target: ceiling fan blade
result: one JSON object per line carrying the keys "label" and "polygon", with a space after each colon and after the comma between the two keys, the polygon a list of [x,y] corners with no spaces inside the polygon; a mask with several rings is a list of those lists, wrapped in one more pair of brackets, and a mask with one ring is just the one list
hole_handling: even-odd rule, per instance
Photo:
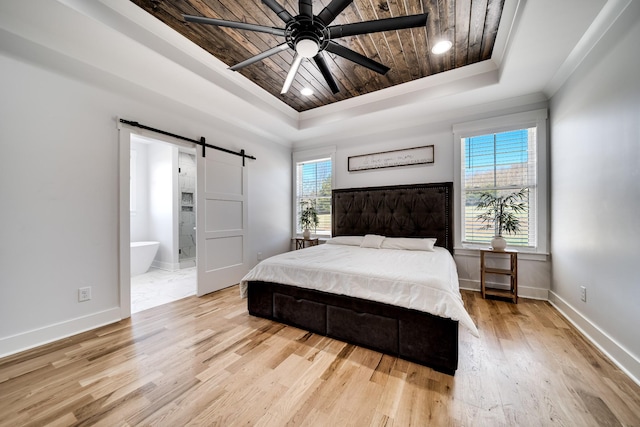
{"label": "ceiling fan blade", "polygon": [[276,28],[241,22],[230,21],[214,18],[208,18],[199,16],[187,15],[182,15],[185,21],[218,26],[266,33],[285,37],[285,30],[283,29]]}
{"label": "ceiling fan blade", "polygon": [[282,43],[284,44],[279,45],[261,53],[245,60],[233,66],[229,67],[230,70],[235,71],[271,56],[285,50],[289,47],[287,43]]}
{"label": "ceiling fan blade", "polygon": [[281,94],[287,93],[290,88],[300,66],[301,62],[303,58],[302,56],[296,53],[293,62],[286,78],[282,89]]}
{"label": "ceiling fan blade", "polygon": [[312,0],[299,0],[299,14],[301,15],[309,18],[313,18],[312,5]]}
{"label": "ceiling fan blade", "polygon": [[314,58],[314,60],[319,69],[331,90],[334,95],[339,92],[338,86],[330,71],[325,58],[322,52],[319,52]]}
{"label": "ceiling fan blade", "polygon": [[427,21],[428,13],[413,15],[389,18],[342,25],[331,26],[327,28],[329,32],[329,38],[331,39],[356,35],[379,32],[397,30],[425,26]]}
{"label": "ceiling fan blade", "polygon": [[347,6],[353,2],[353,0],[332,0],[330,4],[325,7],[317,16],[325,25],[329,25]]}
{"label": "ceiling fan blade", "polygon": [[335,54],[356,63],[380,74],[386,74],[390,68],[378,62],[364,56],[350,49],[331,41],[330,40],[325,50]]}
{"label": "ceiling fan blade", "polygon": [[263,3],[268,6],[271,10],[277,14],[280,19],[287,23],[292,20],[293,20],[293,16],[288,12],[284,8],[284,7],[274,0],[262,0],[262,4]]}

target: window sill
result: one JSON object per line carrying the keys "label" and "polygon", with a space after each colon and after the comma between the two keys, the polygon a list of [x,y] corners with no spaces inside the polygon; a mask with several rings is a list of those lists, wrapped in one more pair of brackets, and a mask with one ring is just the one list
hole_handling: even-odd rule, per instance
{"label": "window sill", "polygon": [[[530,250],[519,248],[507,247],[507,250],[514,250],[518,252],[518,258],[521,260],[527,260],[545,262],[549,261],[551,256],[547,253],[537,253]],[[454,247],[454,255],[459,256],[478,257],[480,256],[479,251],[489,249],[489,246],[464,246],[462,247]]]}

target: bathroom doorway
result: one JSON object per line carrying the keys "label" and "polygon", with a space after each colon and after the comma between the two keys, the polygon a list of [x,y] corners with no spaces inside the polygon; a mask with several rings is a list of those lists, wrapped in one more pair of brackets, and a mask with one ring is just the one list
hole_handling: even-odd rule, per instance
{"label": "bathroom doorway", "polygon": [[130,143],[130,220],[131,264],[130,291],[131,314],[196,294],[197,285],[196,272],[196,198],[196,168],[195,149],[148,137],[131,134]]}

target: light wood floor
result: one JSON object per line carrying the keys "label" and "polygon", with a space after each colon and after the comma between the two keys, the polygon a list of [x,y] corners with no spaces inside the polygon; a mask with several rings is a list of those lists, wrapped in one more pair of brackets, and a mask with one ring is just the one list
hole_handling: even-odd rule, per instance
{"label": "light wood floor", "polygon": [[521,299],[518,304],[480,299],[478,292],[462,292],[468,309],[480,329],[481,338],[475,338],[461,327],[459,368],[454,378],[424,367],[246,314],[246,300],[240,299],[237,286],[200,298],[192,297],[135,314],[131,319],[0,360],[0,426],[55,425],[148,425],[171,426],[193,425],[330,426],[429,426],[640,426],[640,388],[597,351],[546,302]]}

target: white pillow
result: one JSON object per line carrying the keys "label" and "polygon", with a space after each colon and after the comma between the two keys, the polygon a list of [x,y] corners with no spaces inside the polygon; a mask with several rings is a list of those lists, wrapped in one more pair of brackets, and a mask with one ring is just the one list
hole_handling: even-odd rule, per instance
{"label": "white pillow", "polygon": [[366,234],[368,235],[365,235],[360,247],[365,248],[372,248],[379,249],[381,246],[385,238],[385,236],[376,235],[370,234]]}
{"label": "white pillow", "polygon": [[437,239],[435,238],[392,238],[386,237],[382,243],[381,248],[384,249],[417,250],[420,251],[434,251],[434,246]]}
{"label": "white pillow", "polygon": [[363,236],[338,236],[330,239],[325,242],[328,244],[348,245],[353,246],[360,246],[364,238]]}

